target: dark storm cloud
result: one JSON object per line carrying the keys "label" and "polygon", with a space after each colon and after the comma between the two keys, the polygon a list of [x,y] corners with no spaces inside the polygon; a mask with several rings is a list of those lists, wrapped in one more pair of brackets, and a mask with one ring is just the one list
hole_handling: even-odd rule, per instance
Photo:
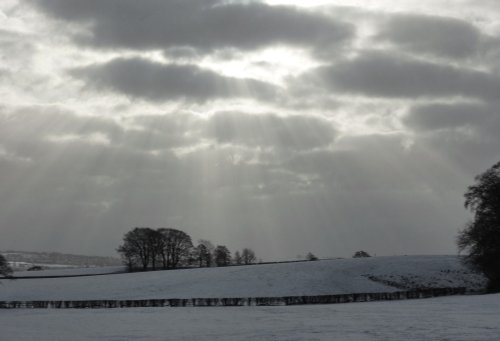
{"label": "dark storm cloud", "polygon": [[200,68],[194,65],[163,64],[140,58],[118,58],[104,64],[98,64],[72,70],[70,74],[84,79],[90,84],[98,88],[106,88],[130,96],[155,101],[162,101],[186,99],[202,102],[211,99],[237,97],[254,97],[262,99],[271,99],[276,91],[272,85],[252,79],[241,79],[222,76],[212,71]]}
{"label": "dark storm cloud", "polygon": [[403,119],[403,121],[407,126],[420,131],[431,131],[445,129],[450,129],[462,127],[473,127],[490,126],[493,120],[500,120],[500,108],[494,108],[494,106],[485,104],[457,103],[459,104],[433,104],[421,105],[413,107]]}
{"label": "dark storm cloud", "polygon": [[283,6],[274,6],[253,2],[240,3],[211,0],[145,0],[141,1],[131,0],[40,0],[31,2],[50,16],[72,23],[90,24],[90,35],[83,39],[95,46],[106,48],[159,49],[177,46],[188,46],[205,51],[231,47],[247,50],[278,44],[324,48],[328,46],[341,44],[350,38],[353,34],[351,26],[334,20],[326,16],[293,7]]}
{"label": "dark storm cloud", "polygon": [[477,54],[482,38],[480,31],[472,24],[466,21],[455,18],[425,15],[396,15],[389,18],[386,23],[382,25],[381,31],[378,36],[379,39],[389,41],[410,52],[420,54],[428,54],[456,59],[471,57]]}
{"label": "dark storm cloud", "polygon": [[337,136],[337,132],[332,123],[322,118],[311,116],[288,116],[282,117],[272,114],[255,114],[228,112],[222,112],[214,115],[210,120],[208,124],[209,133],[220,143],[238,144],[253,147],[269,147],[281,149],[304,150],[325,147],[332,143]]}
{"label": "dark storm cloud", "polygon": [[[319,79],[321,85],[325,86],[330,90],[342,93],[361,95],[372,97],[401,98],[436,98],[460,96],[469,98],[496,99],[500,96],[500,77],[490,73],[419,60],[385,53],[365,52],[358,57],[341,62],[332,66],[321,67],[313,72],[313,78]],[[311,78],[305,77],[306,81]]]}

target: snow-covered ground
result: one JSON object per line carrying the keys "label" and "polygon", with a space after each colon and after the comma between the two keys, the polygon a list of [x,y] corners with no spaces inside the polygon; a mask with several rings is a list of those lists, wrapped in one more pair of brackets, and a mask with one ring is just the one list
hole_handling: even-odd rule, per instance
{"label": "snow-covered ground", "polygon": [[[456,256],[401,256],[397,257],[384,257],[326,260],[311,262],[272,264],[218,268],[211,268],[119,274],[100,276],[65,278],[2,280],[0,291],[0,300],[80,300],[103,299],[145,299],[221,297],[253,297],[343,294],[369,292],[390,292],[399,290],[403,287],[409,289],[419,287],[466,287],[470,289],[477,289],[484,285],[484,280],[480,275],[474,274],[465,269]],[[58,270],[51,270],[52,275]]]}
{"label": "snow-covered ground", "polygon": [[74,266],[55,264],[36,263],[17,261],[8,261],[9,266],[13,269],[15,273],[23,273],[25,272],[30,273],[33,271],[28,271],[26,270],[35,266],[38,266],[45,270],[42,271],[44,271],[50,269],[56,269],[71,268],[76,266]]}
{"label": "snow-covered ground", "polygon": [[56,341],[111,340],[115,341],[138,340],[144,341],[185,340],[336,340],[366,341],[407,340],[499,341],[500,333],[500,295],[474,295],[403,301],[342,304],[334,305],[271,307],[168,308],[152,308],[84,310],[0,310],[0,340],[5,341]]}
{"label": "snow-covered ground", "polygon": [[16,277],[43,277],[66,276],[80,276],[95,275],[117,273],[121,273],[126,271],[126,266],[92,267],[84,267],[86,268],[76,267],[60,266],[61,268],[52,267],[52,269],[48,269],[37,271],[14,271],[13,276]]}

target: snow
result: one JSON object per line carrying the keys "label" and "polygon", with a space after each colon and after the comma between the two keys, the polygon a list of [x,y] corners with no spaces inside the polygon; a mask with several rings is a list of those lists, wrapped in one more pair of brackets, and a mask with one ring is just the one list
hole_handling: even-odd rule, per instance
{"label": "snow", "polygon": [[111,340],[115,341],[138,340],[150,341],[177,340],[343,340],[351,341],[378,340],[453,340],[498,341],[500,333],[500,295],[474,295],[403,301],[307,306],[265,307],[171,308],[159,308],[60,310],[0,310],[1,341],[60,341]]}
{"label": "snow", "polygon": [[[456,256],[400,256],[398,257],[382,257],[327,260],[307,262],[226,267],[222,268],[209,268],[117,274],[85,277],[3,280],[0,292],[0,300],[56,300],[135,299],[198,298],[219,297],[258,297],[341,294],[375,292],[393,292],[401,289],[384,283],[390,281],[408,289],[427,286],[438,287],[465,287],[476,290],[484,285],[484,280],[480,275],[472,273],[465,269]],[[52,269],[52,273],[59,272]]]}
{"label": "snow", "polygon": [[45,277],[68,276],[80,276],[93,275],[108,274],[125,272],[127,268],[123,266],[103,267],[87,267],[83,268],[77,267],[70,267],[65,264],[64,269],[49,269],[37,271],[15,271],[13,274],[14,277],[23,277],[21,278],[30,277]]}
{"label": "snow", "polygon": [[29,272],[25,270],[35,266],[39,266],[43,269],[55,269],[68,268],[72,268],[76,266],[57,264],[36,263],[19,261],[8,261],[9,266],[13,269],[15,273],[22,272]]}

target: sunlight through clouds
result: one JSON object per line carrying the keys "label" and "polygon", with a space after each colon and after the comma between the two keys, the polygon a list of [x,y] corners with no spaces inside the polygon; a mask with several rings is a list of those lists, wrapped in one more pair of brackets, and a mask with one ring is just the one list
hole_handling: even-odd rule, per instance
{"label": "sunlight through clouds", "polygon": [[[0,206],[1,249],[17,243],[16,248],[65,251],[85,252],[112,255],[123,233],[134,226],[177,226],[196,238],[214,239],[240,249],[252,244],[264,259],[291,258],[310,250],[320,256],[346,256],[361,248],[382,255],[398,252],[449,253],[455,250],[453,235],[468,215],[462,208],[462,193],[474,175],[497,160],[500,141],[499,97],[500,93],[500,7],[494,1],[444,0],[431,1],[271,0],[264,1],[174,0],[4,0],[0,4],[0,195],[9,202]],[[19,237],[19,233],[37,236],[36,241]]]}

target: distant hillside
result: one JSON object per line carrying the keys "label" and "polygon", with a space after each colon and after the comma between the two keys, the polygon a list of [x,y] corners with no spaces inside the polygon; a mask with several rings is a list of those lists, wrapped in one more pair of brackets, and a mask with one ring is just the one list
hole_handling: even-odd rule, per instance
{"label": "distant hillside", "polygon": [[121,265],[121,261],[119,259],[111,257],[89,256],[59,253],[55,252],[36,252],[14,251],[0,251],[0,253],[4,255],[8,262],[12,264],[15,270],[20,270],[28,268],[34,265],[39,265],[46,268],[61,267],[61,266],[74,267],[91,267],[114,266]]}

